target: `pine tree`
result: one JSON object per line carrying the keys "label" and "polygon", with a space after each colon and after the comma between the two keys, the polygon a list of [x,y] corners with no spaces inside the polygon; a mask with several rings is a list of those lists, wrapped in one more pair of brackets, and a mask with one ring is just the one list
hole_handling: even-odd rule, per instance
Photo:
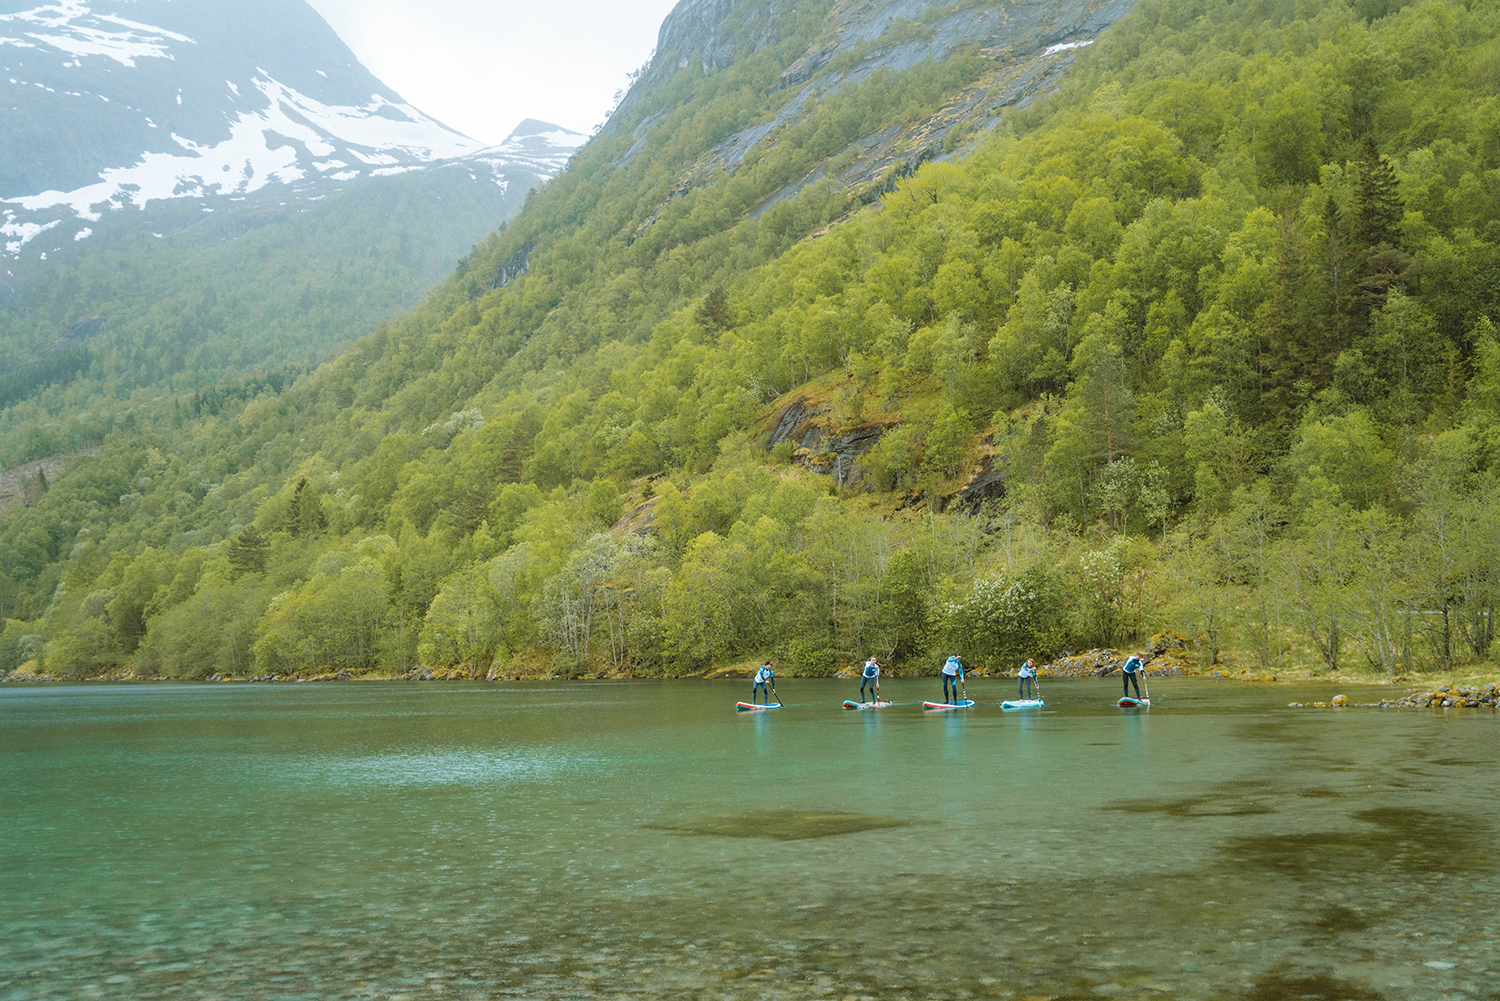
{"label": "pine tree", "polygon": [[711,290],[700,305],[696,315],[697,321],[705,327],[714,330],[723,330],[729,325],[729,304],[726,291],[721,284]]}
{"label": "pine tree", "polygon": [[1379,153],[1372,138],[1368,135],[1361,142],[1358,162],[1359,176],[1355,193],[1355,214],[1351,241],[1361,261],[1352,295],[1354,319],[1361,327],[1367,323],[1371,313],[1383,308],[1391,290],[1404,288],[1418,273],[1417,263],[1402,249],[1399,228],[1405,210],[1399,195],[1397,178],[1388,160]]}
{"label": "pine tree", "polygon": [[1355,285],[1356,259],[1349,242],[1342,214],[1335,199],[1329,196],[1324,207],[1321,269],[1324,288],[1322,317],[1323,353],[1330,359],[1335,358],[1350,342],[1350,319],[1353,308],[1352,291]]}
{"label": "pine tree", "polygon": [[309,482],[304,476],[295,487],[289,503],[284,523],[284,530],[294,538],[300,536],[302,532],[303,522],[302,512],[304,495]]}
{"label": "pine tree", "polygon": [[257,573],[264,571],[266,560],[266,540],[252,524],[246,528],[230,542],[227,555],[236,577],[252,572]]}
{"label": "pine tree", "polygon": [[327,517],[318,494],[311,490],[307,490],[303,493],[300,513],[301,529],[301,535],[312,536],[326,529],[328,524]]}
{"label": "pine tree", "polygon": [[1372,137],[1367,134],[1360,144],[1358,165],[1359,175],[1355,193],[1355,214],[1352,238],[1357,247],[1371,251],[1383,245],[1400,248],[1399,226],[1404,216],[1404,207],[1400,199],[1396,175],[1388,160],[1378,152]]}

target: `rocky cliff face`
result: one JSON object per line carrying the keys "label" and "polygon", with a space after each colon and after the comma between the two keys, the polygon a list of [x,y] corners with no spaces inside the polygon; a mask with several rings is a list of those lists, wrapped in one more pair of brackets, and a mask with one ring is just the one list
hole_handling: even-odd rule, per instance
{"label": "rocky cliff face", "polygon": [[[825,15],[818,36],[786,68],[772,94],[776,114],[735,131],[692,165],[673,189],[676,198],[721,172],[733,173],[758,143],[772,142],[779,131],[800,120],[809,105],[862,82],[881,69],[903,72],[927,61],[942,62],[960,52],[979,52],[988,72],[932,116],[858,137],[751,210],[756,216],[824,178],[874,198],[924,162],[962,154],[972,149],[1006,112],[1053,88],[1076,54],[1134,6],[1135,0],[1038,0],[1001,4],[923,0],[824,0]],[[651,92],[683,70],[709,75],[782,39],[790,27],[790,16],[814,0],[682,0],[663,23],[655,56],[611,119],[609,129],[632,128],[636,143],[619,162],[626,164],[668,116],[660,112],[640,120],[635,110]]]}

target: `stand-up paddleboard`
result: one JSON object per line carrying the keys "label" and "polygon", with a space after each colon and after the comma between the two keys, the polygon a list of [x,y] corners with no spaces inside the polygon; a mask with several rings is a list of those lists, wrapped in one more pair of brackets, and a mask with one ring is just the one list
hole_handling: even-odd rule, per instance
{"label": "stand-up paddleboard", "polygon": [[1044,706],[1043,700],[1037,699],[1019,699],[1004,701],[1001,704],[1002,708],[1007,709],[1015,709],[1037,707]]}
{"label": "stand-up paddleboard", "polygon": [[768,704],[745,703],[741,701],[737,703],[736,709],[741,712],[758,711],[772,709],[778,709],[782,707],[780,703]]}
{"label": "stand-up paddleboard", "polygon": [[1144,706],[1148,707],[1152,704],[1149,699],[1140,699],[1128,697],[1121,697],[1117,703],[1119,707],[1135,707]]}
{"label": "stand-up paddleboard", "polygon": [[889,707],[893,704],[888,701],[862,702],[858,702],[851,700],[845,700],[842,707],[847,710],[864,709],[876,709]]}
{"label": "stand-up paddleboard", "polygon": [[944,710],[966,708],[973,707],[976,703],[972,700],[965,699],[955,703],[946,703],[924,702],[923,705],[924,710]]}

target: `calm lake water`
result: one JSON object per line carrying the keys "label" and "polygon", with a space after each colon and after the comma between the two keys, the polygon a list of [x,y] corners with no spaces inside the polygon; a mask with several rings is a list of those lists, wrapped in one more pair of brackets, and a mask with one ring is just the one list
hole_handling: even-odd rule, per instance
{"label": "calm lake water", "polygon": [[884,682],[892,709],[843,712],[858,683],[784,679],[781,711],[735,714],[748,682],[3,687],[0,691],[0,999],[83,998],[876,998],[1493,999],[1500,996],[1499,718],[1491,711],[1290,710],[1284,704],[1346,694],[1365,702],[1391,691],[1153,679],[1150,711],[1117,710],[1118,680],[1046,681],[1046,710],[1002,711],[1015,682],[974,681],[968,712],[925,715],[915,703],[938,694],[937,679]]}

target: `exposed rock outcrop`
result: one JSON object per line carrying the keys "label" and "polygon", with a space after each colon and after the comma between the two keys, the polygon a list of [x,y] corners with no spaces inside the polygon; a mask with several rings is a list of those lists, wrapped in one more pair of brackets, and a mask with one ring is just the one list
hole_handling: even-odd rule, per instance
{"label": "exposed rock outcrop", "polygon": [[486,287],[491,289],[504,286],[529,271],[529,255],[535,246],[536,241],[532,240],[523,245],[516,253],[498,268],[496,272],[487,283]]}
{"label": "exposed rock outcrop", "polygon": [[1002,499],[1005,495],[1005,473],[997,463],[997,457],[988,451],[984,456],[966,484],[956,492],[941,499],[938,510],[958,510],[970,516],[979,516],[983,504],[988,501]]}
{"label": "exposed rock outcrop", "polygon": [[900,413],[884,414],[845,425],[837,419],[830,404],[815,401],[803,394],[789,399],[773,418],[766,438],[768,447],[787,440],[797,446],[794,456],[806,468],[834,476],[841,485],[859,482],[860,475],[855,466],[856,460],[873,449],[885,432],[901,422]]}

